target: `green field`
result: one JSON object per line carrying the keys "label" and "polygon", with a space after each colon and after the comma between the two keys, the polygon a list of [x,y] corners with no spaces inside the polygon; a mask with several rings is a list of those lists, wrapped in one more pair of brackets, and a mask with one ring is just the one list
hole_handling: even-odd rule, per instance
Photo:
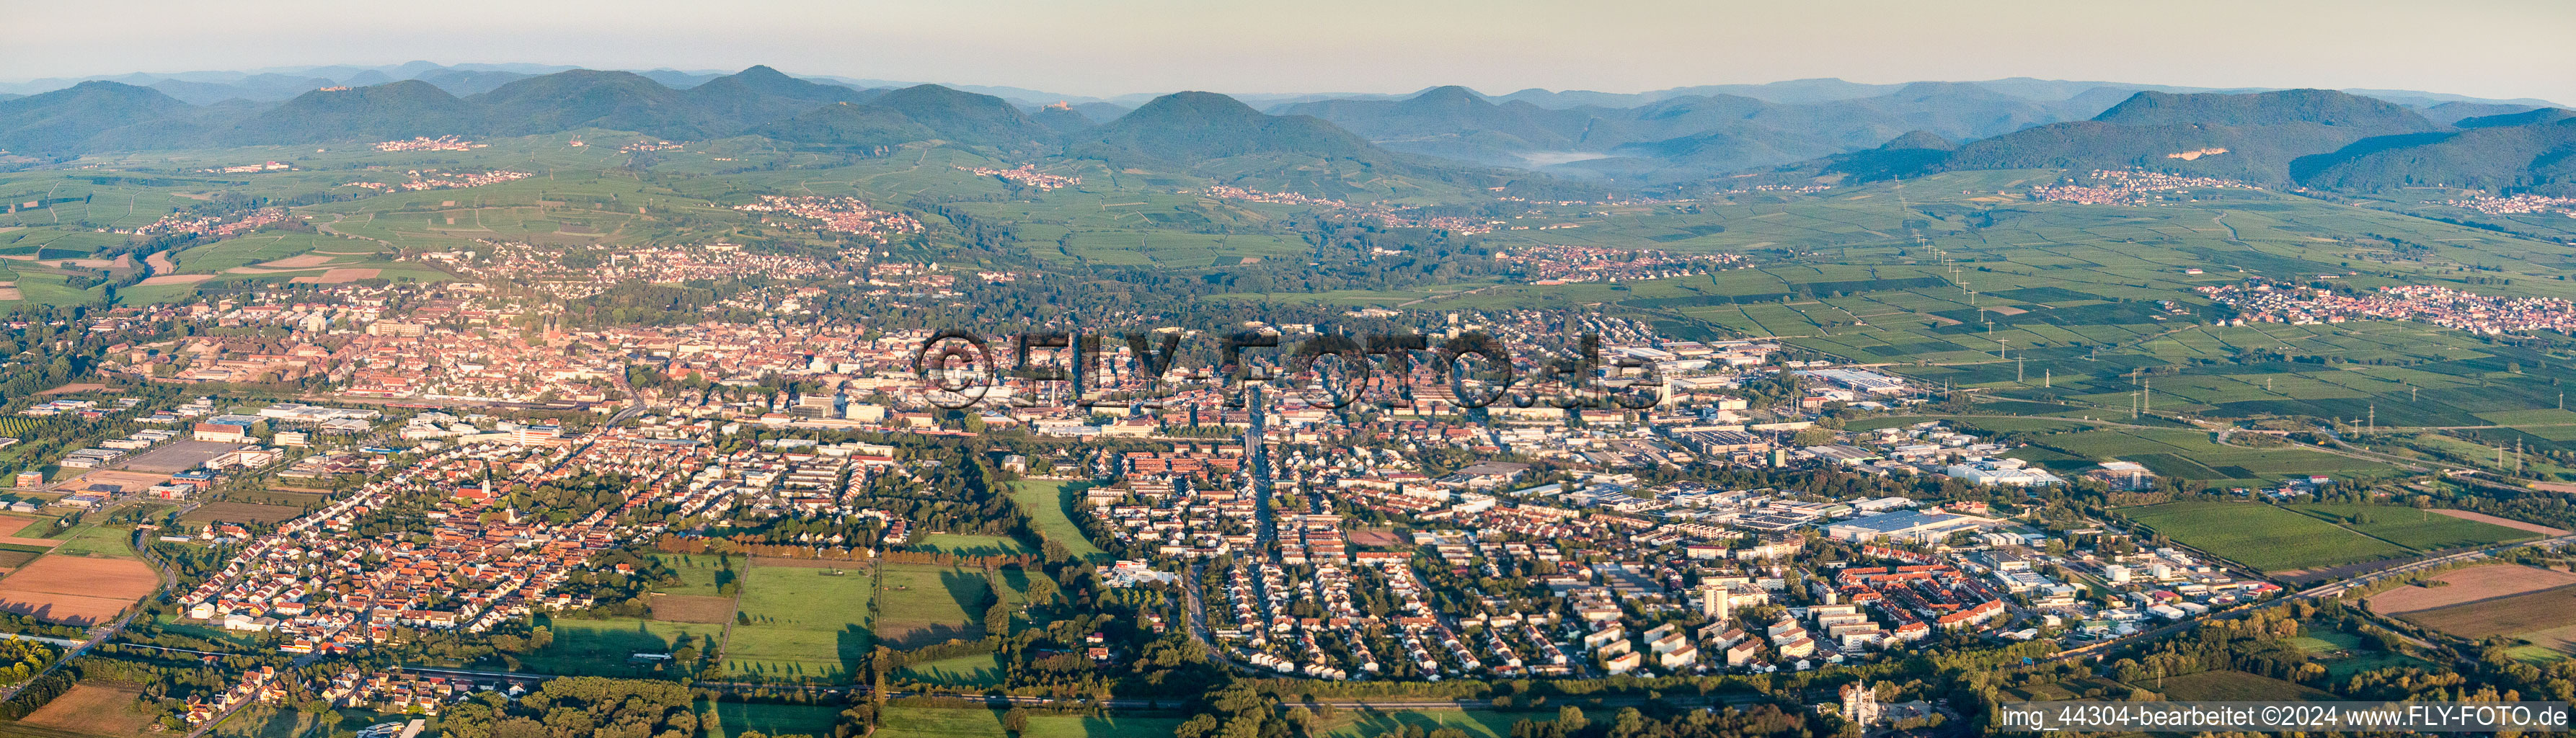
{"label": "green field", "polygon": [[2406,666],[2424,666],[2425,662],[2402,654],[2366,649],[2360,636],[2340,631],[2314,632],[2290,639],[2292,643],[2313,656],[2328,669],[2330,678],[2337,681],[2349,679],[2353,675],[2379,669]]}
{"label": "green field", "polygon": [[873,582],[866,569],[855,566],[836,576],[819,567],[751,566],[742,589],[741,611],[750,621],[733,626],[724,656],[725,672],[738,677],[776,681],[817,682],[846,681],[860,658],[872,649],[877,639],[868,614]]}
{"label": "green field", "polygon": [[2300,447],[2249,448],[2214,443],[2211,433],[2196,430],[2130,429],[2099,429],[2031,436],[2030,441],[2046,450],[2061,451],[2072,458],[2058,463],[2036,458],[2032,461],[2063,471],[2080,470],[2106,460],[2118,459],[2140,463],[2161,476],[2206,482],[2214,486],[2255,486],[2273,484],[2284,478],[2320,474],[2340,478],[2385,476],[2396,471],[2391,466]]}
{"label": "green field", "polygon": [[980,603],[991,588],[981,570],[918,564],[883,564],[883,588],[877,632],[889,643],[911,648],[957,638],[974,639],[982,636],[981,623],[984,613]]}
{"label": "green field", "polygon": [[1010,537],[1000,536],[944,533],[931,533],[921,537],[914,546],[947,553],[965,555],[1010,555],[1029,554],[1038,552],[1026,544]]}
{"label": "green field", "polygon": [[[876,738],[1010,738],[1003,729],[1001,710],[927,708],[891,706],[882,711]],[[1176,717],[1050,715],[1034,714],[1029,717],[1028,728],[1019,738],[1164,738],[1172,735],[1183,719]]]}
{"label": "green field", "polygon": [[733,562],[734,569],[726,569],[718,556],[708,555],[662,554],[655,558],[676,572],[681,580],[679,584],[660,587],[654,590],[665,594],[700,596],[719,596],[719,584],[728,581],[739,574],[740,561]]}
{"label": "green field", "polygon": [[996,687],[1001,685],[1003,669],[999,656],[990,654],[957,657],[908,666],[896,672],[898,677],[942,686],[968,688]]}
{"label": "green field", "polygon": [[805,705],[701,701],[695,703],[708,738],[735,738],[748,730],[769,736],[792,735],[822,736],[829,735],[842,707],[834,705]]}
{"label": "green field", "polygon": [[573,676],[643,677],[658,673],[651,663],[633,663],[631,656],[637,653],[669,653],[684,641],[694,644],[703,652],[712,650],[724,637],[723,625],[666,622],[640,619],[590,620],[555,619],[545,623],[555,638],[547,648],[518,657],[527,672]]}
{"label": "green field", "polygon": [[2339,524],[2364,534],[2421,551],[2432,551],[2540,538],[2536,533],[2470,520],[2459,519],[2409,507],[2326,503],[2287,505],[2290,509]]}
{"label": "green field", "polygon": [[1070,509],[1075,498],[1089,483],[1058,480],[1025,480],[1014,483],[1013,498],[1031,517],[1035,528],[1047,539],[1064,545],[1075,554],[1097,562],[1107,560],[1109,555],[1088,539],[1070,517]]}
{"label": "green field", "polygon": [[2405,549],[2290,510],[2258,503],[2178,502],[2121,511],[2142,526],[2180,542],[2266,572],[2276,572],[2343,565],[2407,555]]}
{"label": "green field", "polygon": [[[1332,721],[1323,735],[1339,738],[1373,738],[1391,733],[1402,734],[1414,727],[1426,732],[1447,728],[1460,730],[1471,738],[1510,738],[1513,724],[1523,720],[1549,722],[1555,719],[1556,712],[1504,712],[1485,710],[1428,710],[1410,711],[1344,710],[1341,717]],[[1611,716],[1604,711],[1586,711],[1595,721],[1608,720]]]}
{"label": "green field", "polygon": [[71,529],[66,535],[62,536],[63,542],[53,549],[53,553],[63,555],[94,556],[132,558],[136,556],[130,542],[133,534],[132,528],[108,527],[97,525],[79,525]]}

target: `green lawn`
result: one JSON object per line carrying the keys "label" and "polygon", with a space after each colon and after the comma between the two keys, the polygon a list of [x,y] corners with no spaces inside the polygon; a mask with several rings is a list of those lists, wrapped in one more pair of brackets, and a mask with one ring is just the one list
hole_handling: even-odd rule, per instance
{"label": "green lawn", "polygon": [[1092,484],[1088,482],[1057,480],[1025,480],[1014,483],[1013,499],[1031,516],[1037,530],[1048,540],[1063,544],[1077,555],[1096,561],[1106,561],[1110,556],[1088,539],[1070,517],[1071,500]]}
{"label": "green lawn", "polygon": [[2134,522],[2172,539],[2267,572],[2334,566],[2406,555],[2408,550],[2283,508],[2258,503],[2180,502],[2123,510]]}
{"label": "green lawn", "polygon": [[[891,706],[883,710],[875,738],[1011,738],[1002,725],[1003,710],[945,709]],[[1183,720],[1177,717],[1049,715],[1033,714],[1029,719],[1028,729],[1017,738],[1169,738]]]}
{"label": "green lawn", "polygon": [[752,566],[743,587],[741,611],[750,621],[734,625],[725,655],[725,670],[736,677],[782,681],[815,682],[846,682],[859,658],[870,651],[877,640],[868,615],[872,580],[866,568],[851,568],[836,576],[827,569],[783,566]]}

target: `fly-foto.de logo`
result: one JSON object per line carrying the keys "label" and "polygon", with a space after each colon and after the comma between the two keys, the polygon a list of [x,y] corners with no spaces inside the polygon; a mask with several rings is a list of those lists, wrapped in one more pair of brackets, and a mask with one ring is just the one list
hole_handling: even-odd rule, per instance
{"label": "fly-foto.de logo", "polygon": [[1247,386],[1279,387],[1310,406],[1408,408],[1431,393],[1462,411],[1492,406],[1643,410],[1664,400],[1665,384],[1648,363],[1625,357],[1604,361],[1599,336],[1587,332],[1563,347],[1514,346],[1480,331],[1439,338],[1419,333],[1323,334],[1288,343],[1279,333],[1246,331],[1219,335],[1215,341],[1186,346],[1179,331],[1126,332],[1112,335],[1052,331],[990,336],[958,328],[935,332],[913,353],[911,366],[935,406],[955,410],[986,402],[998,388],[1010,388],[1002,402],[1027,408],[1052,400],[1075,407],[1158,407],[1191,391],[1220,390],[1228,408],[1242,408]]}

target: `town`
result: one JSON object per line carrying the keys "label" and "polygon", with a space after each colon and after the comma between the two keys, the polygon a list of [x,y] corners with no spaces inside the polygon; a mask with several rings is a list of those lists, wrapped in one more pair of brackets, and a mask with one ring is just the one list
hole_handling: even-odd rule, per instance
{"label": "town", "polygon": [[2484,296],[2444,287],[2413,285],[2383,287],[2369,293],[2353,293],[2309,286],[2292,286],[2260,282],[2245,284],[2206,286],[2195,289],[2219,304],[2229,306],[2240,314],[2236,321],[2299,324],[2340,323],[2358,319],[2413,320],[2486,335],[2535,330],[2567,331],[2576,328],[2576,302],[2555,298],[2515,298]]}
{"label": "town", "polygon": [[[2194,191],[2237,189],[2261,189],[2245,183],[2221,178],[2187,176],[2135,170],[2095,170],[2082,185],[2071,177],[2056,184],[2036,185],[2031,188],[2030,197],[2041,201],[2096,205],[2144,205],[2171,199],[2190,201]],[[2165,193],[2187,193],[2178,198]]]}

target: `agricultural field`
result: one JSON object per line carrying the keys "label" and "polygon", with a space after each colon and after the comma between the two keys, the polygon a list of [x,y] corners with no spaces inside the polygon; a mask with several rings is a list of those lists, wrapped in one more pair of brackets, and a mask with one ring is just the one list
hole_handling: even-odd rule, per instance
{"label": "agricultural field", "polygon": [[755,564],[749,566],[741,593],[741,616],[732,627],[724,656],[726,673],[742,678],[798,682],[846,682],[859,658],[875,647],[878,629],[869,615],[874,581],[865,565],[848,564],[846,569]]}
{"label": "agricultural field", "polygon": [[650,595],[649,605],[652,620],[675,622],[719,624],[730,621],[736,609],[736,600],[730,597],[661,594],[654,593]]}
{"label": "agricultural field", "polygon": [[2131,520],[2156,533],[2268,573],[2330,567],[2404,556],[2410,551],[2319,519],[2274,506],[2257,503],[2179,502],[2122,510]]}
{"label": "agricultural field", "polygon": [[2562,586],[2549,589],[2437,608],[2401,613],[2398,617],[2421,626],[2470,640],[2502,636],[2528,641],[2539,650],[2554,651],[2562,656],[2576,653],[2576,586]]}
{"label": "agricultural field", "polygon": [[[882,710],[876,738],[1011,738],[1002,725],[1003,710],[925,708],[890,705]],[[1183,720],[1177,717],[1112,715],[1097,716],[1031,714],[1028,729],[1017,738],[1162,738],[1171,736]]]}
{"label": "agricultural field", "polygon": [[94,624],[114,618],[143,597],[159,589],[160,576],[141,561],[122,558],[96,558],[46,554],[0,578],[0,610],[35,616],[53,622],[80,625]]}
{"label": "agricultural field", "polygon": [[2420,551],[2435,551],[2540,538],[2539,534],[2492,524],[2442,515],[2434,511],[2398,506],[2318,503],[2286,506],[2293,510],[2338,524],[2366,535]]}
{"label": "agricultural field", "polygon": [[142,698],[141,686],[104,682],[83,682],[20,720],[21,725],[104,738],[144,735],[151,725],[145,714],[131,707]]}
{"label": "agricultural field", "polygon": [[2216,443],[2211,433],[2199,430],[2140,428],[2106,428],[2028,436],[2023,439],[2043,450],[2057,452],[2063,456],[2031,459],[2037,464],[2059,471],[2077,471],[2111,459],[2138,462],[2160,476],[2205,482],[2213,486],[2259,486],[2277,483],[2284,478],[2321,474],[2337,478],[2376,477],[2392,474],[2397,470],[2389,465],[2298,447],[2250,448]]}
{"label": "agricultural field", "polygon": [[2166,695],[2167,699],[2178,701],[2329,701],[2339,699],[2337,695],[2287,681],[2239,671],[2224,670],[2205,672],[2147,680],[2137,686]]}
{"label": "agricultural field", "polygon": [[1048,540],[1063,544],[1075,554],[1097,562],[1108,559],[1108,554],[1090,541],[1073,521],[1070,514],[1075,499],[1090,483],[1058,480],[1033,480],[1014,482],[1013,498],[1031,517],[1038,532]]}
{"label": "agricultural field", "polygon": [[2443,572],[2432,578],[2442,586],[2406,586],[2373,595],[2368,602],[2371,612],[2393,614],[2427,610],[2538,591],[2576,584],[2576,574],[2515,564],[2488,564]]}

